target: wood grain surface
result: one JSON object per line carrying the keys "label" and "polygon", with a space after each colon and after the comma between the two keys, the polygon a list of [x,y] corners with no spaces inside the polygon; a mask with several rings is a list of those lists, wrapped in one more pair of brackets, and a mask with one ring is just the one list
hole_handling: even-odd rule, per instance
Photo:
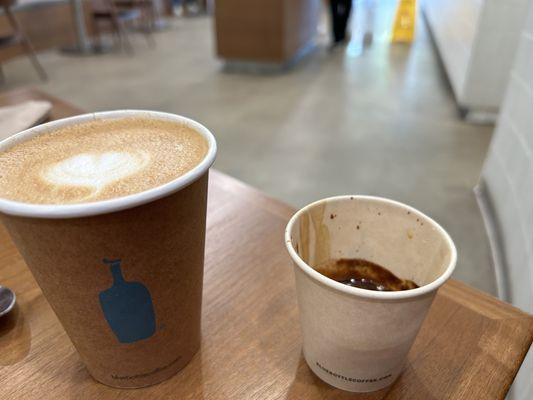
{"label": "wood grain surface", "polygon": [[406,370],[393,386],[376,393],[355,395],[335,389],[316,378],[303,361],[292,266],[284,247],[283,231],[293,209],[220,172],[211,171],[204,287],[203,336],[201,349],[186,368],[172,378],[156,386],[133,390],[114,389],[95,382],[88,374],[58,321],[4,229],[0,226],[0,283],[15,289],[19,304],[9,316],[0,319],[0,399],[326,399],[503,399],[533,340],[533,319],[517,309],[452,279],[441,288],[409,356]]}

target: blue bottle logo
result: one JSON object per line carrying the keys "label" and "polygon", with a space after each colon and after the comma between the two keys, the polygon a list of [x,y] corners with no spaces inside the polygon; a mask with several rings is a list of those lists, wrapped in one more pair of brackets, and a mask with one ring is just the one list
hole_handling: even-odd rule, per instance
{"label": "blue bottle logo", "polygon": [[142,283],[125,281],[121,269],[121,259],[103,259],[104,263],[109,265],[113,279],[113,283],[111,287],[99,293],[99,300],[104,316],[113,332],[120,343],[131,343],[151,337],[155,333],[156,327],[154,310],[151,296],[149,291]]}

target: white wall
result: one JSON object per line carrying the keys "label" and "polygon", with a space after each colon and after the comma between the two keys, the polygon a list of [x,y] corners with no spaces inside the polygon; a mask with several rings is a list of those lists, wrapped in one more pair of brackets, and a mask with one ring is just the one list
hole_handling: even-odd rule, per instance
{"label": "white wall", "polygon": [[[489,197],[500,234],[509,299],[514,305],[533,314],[533,7],[530,7],[525,26],[520,38],[520,42],[502,109],[481,178]],[[513,389],[514,399],[527,400],[533,399],[533,350],[529,355],[518,376]]]}
{"label": "white wall", "polygon": [[516,46],[525,18],[525,11],[533,0],[421,0],[422,8],[448,75],[457,101],[461,107],[475,111],[497,111],[501,104],[509,76],[509,71],[516,53]]}

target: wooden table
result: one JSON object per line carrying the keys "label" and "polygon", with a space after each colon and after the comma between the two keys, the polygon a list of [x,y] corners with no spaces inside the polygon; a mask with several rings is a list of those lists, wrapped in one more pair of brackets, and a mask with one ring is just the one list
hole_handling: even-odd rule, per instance
{"label": "wooden table", "polygon": [[[14,289],[18,297],[18,306],[9,316],[0,319],[0,399],[7,399],[262,399],[503,399],[533,339],[533,319],[519,310],[453,279],[441,288],[410,354],[406,371],[394,385],[380,392],[356,395],[334,389],[316,378],[306,365],[301,352],[301,342],[291,262],[284,248],[283,231],[293,209],[222,173],[213,170],[210,182],[205,274],[202,348],[187,367],[168,381],[149,388],[133,390],[120,390],[107,387],[92,380],[81,363],[73,347],[4,229],[0,226],[0,282]],[[55,116],[80,111],[52,98]],[[0,105],[12,99],[25,99],[25,94],[0,95]]]}

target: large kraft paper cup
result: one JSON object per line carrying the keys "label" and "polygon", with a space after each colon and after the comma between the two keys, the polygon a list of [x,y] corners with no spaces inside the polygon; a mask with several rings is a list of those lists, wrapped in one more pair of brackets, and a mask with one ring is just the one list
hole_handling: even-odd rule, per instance
{"label": "large kraft paper cup", "polygon": [[167,379],[185,366],[199,349],[208,171],[215,158],[216,144],[213,135],[202,125],[186,118],[170,114],[145,111],[113,111],[79,116],[51,122],[22,132],[0,143],[0,151],[37,135],[41,135],[61,127],[101,119],[139,117],[173,121],[191,126],[208,141],[209,147],[207,155],[194,169],[166,184],[137,194],[91,203],[67,205],[34,205],[0,199],[0,217],[92,376],[97,380],[110,386],[131,388],[151,385]]}
{"label": "large kraft paper cup", "polygon": [[[318,201],[307,206],[295,214],[288,224],[285,235],[288,252],[293,259],[303,341],[303,351],[307,364],[318,377],[335,387],[352,392],[366,392],[378,390],[392,384],[404,369],[407,355],[438,289],[450,276],[456,264],[456,249],[450,237],[435,221],[409,206],[387,199],[365,196],[341,196]],[[328,260],[340,258],[362,258],[384,266],[400,278],[414,280],[420,287],[416,289],[393,292],[380,292],[351,287],[332,280],[317,272],[312,267]]]}

